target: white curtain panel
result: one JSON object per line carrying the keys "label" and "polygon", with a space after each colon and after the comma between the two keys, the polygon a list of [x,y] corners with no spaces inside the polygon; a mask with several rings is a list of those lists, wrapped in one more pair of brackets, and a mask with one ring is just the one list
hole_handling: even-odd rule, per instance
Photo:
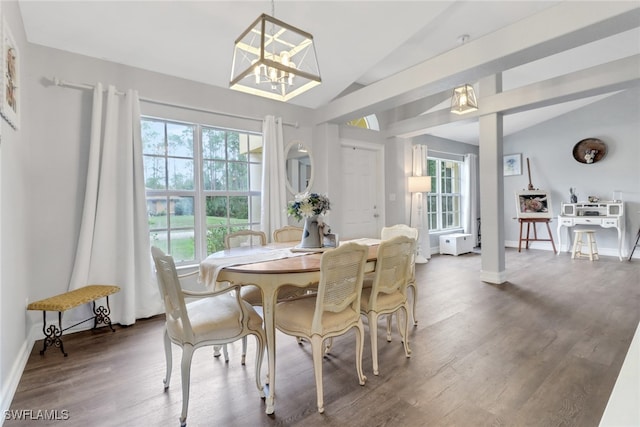
{"label": "white curtain panel", "polygon": [[[416,262],[426,262],[431,256],[430,242],[428,224],[427,197],[425,193],[415,193],[411,195],[411,226],[419,230],[417,246]],[[412,172],[414,176],[428,176],[428,163],[427,159],[428,149],[426,145],[416,144],[413,148],[412,158],[413,164]]]}
{"label": "white curtain panel", "polygon": [[464,156],[462,176],[462,196],[463,220],[464,232],[473,236],[474,247],[478,245],[478,225],[477,221],[478,215],[478,201],[477,180],[478,176],[477,172],[478,168],[477,161],[478,163],[477,155],[470,153]]}
{"label": "white curtain panel", "polygon": [[152,270],[146,203],[141,142],[139,101],[137,92],[130,90],[123,96],[117,94],[114,86],[108,86],[106,102],[103,98],[103,84],[97,84],[94,91],[89,157],[83,213],[75,260],[69,290],[73,290],[89,284],[114,284],[121,287],[121,292],[110,296],[111,322],[126,325],[134,324],[137,318],[144,318],[163,312],[162,303]]}
{"label": "white curtain panel", "polygon": [[266,233],[268,240],[272,239],[273,231],[287,224],[286,203],[287,205],[285,160],[282,119],[269,115],[263,120],[263,157],[261,203],[261,229]]}

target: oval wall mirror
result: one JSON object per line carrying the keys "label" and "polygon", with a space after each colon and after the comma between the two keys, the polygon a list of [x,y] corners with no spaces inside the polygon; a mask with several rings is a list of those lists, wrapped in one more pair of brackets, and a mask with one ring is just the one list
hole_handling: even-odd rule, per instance
{"label": "oval wall mirror", "polygon": [[291,141],[285,149],[286,184],[289,191],[294,195],[308,191],[311,187],[313,178],[313,160],[311,152],[307,145],[299,141]]}

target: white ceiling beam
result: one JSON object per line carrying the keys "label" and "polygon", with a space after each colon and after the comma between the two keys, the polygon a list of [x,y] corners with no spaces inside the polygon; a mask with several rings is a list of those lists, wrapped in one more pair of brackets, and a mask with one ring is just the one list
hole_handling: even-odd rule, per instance
{"label": "white ceiling beam", "polygon": [[457,48],[337,99],[316,110],[316,123],[333,122],[343,122],[373,113],[385,111],[449,89],[464,82],[475,81],[483,77],[495,74],[514,67],[632,29],[640,26],[640,8],[636,2],[591,2],[587,8],[583,2],[567,1],[502,29],[467,43]]}
{"label": "white ceiling beam", "polygon": [[501,113],[506,115],[579,99],[612,92],[635,86],[640,86],[640,54],[632,56],[528,85],[505,92],[485,97],[479,99],[479,110],[461,116],[453,114],[447,108],[431,113],[391,124],[385,132],[386,137],[396,136],[406,138],[428,133],[429,128],[454,122],[467,122],[477,120],[480,116],[497,113]]}
{"label": "white ceiling beam", "polygon": [[384,114],[389,116],[388,117],[390,121],[399,121],[420,115],[447,100],[450,100],[452,95],[452,90],[448,88],[448,90],[440,92],[418,100],[406,104],[388,111]]}

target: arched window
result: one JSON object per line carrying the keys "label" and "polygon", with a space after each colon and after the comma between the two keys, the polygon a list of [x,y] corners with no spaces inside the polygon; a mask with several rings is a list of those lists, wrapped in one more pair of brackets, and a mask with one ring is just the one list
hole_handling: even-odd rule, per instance
{"label": "arched window", "polygon": [[349,121],[346,125],[372,130],[379,131],[379,124],[377,118],[375,114],[372,114],[365,117],[363,117]]}

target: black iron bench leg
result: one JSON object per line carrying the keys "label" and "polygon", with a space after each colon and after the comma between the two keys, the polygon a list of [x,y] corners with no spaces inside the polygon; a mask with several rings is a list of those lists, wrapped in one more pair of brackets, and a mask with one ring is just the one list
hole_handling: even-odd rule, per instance
{"label": "black iron bench leg", "polygon": [[47,327],[46,311],[43,311],[43,333],[45,337],[43,341],[43,348],[40,352],[41,356],[44,354],[48,347],[59,347],[66,358],[68,355],[64,350],[62,338],[62,312],[58,312],[58,326],[52,324]]}
{"label": "black iron bench leg", "polygon": [[99,324],[104,324],[108,325],[112,332],[115,332],[110,317],[110,313],[109,298],[110,297],[106,296],[106,307],[102,306],[95,307],[97,302],[93,301],[94,323],[94,329],[96,329]]}

